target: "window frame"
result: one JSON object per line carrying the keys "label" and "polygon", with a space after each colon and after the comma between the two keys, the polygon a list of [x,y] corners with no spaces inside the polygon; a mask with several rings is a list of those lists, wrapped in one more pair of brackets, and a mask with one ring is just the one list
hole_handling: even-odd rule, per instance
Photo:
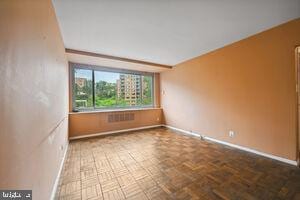
{"label": "window frame", "polygon": [[[72,112],[83,112],[92,111],[90,112],[96,111],[117,110],[124,110],[150,108],[154,108],[155,102],[155,91],[154,93],[155,88],[154,81],[155,83],[155,78],[154,73],[148,72],[130,70],[118,68],[113,68],[101,66],[86,64],[84,64],[69,62],[70,72],[70,79],[71,87],[70,87],[72,107]],[[122,106],[112,107],[100,108],[95,106],[95,71],[117,73],[130,74],[134,75],[147,76],[151,76],[152,78],[151,91],[151,97],[152,103],[151,105],[129,106]],[[76,107],[74,90],[75,84],[75,69],[81,69],[92,70],[92,92],[93,106],[88,108],[78,108]]]}

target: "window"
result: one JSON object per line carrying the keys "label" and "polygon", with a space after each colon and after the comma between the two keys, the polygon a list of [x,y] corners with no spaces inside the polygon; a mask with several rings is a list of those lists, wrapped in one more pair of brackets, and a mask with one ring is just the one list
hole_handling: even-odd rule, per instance
{"label": "window", "polygon": [[75,79],[75,84],[73,88],[74,89],[75,101],[75,106],[78,108],[89,108],[93,107],[93,80],[92,72],[91,70],[81,69],[75,69],[75,76],[74,81]]}
{"label": "window", "polygon": [[145,73],[112,69],[79,65],[79,64],[72,64],[73,92],[73,110],[75,111],[97,109],[129,108],[140,107],[153,107],[153,74],[149,73]]}

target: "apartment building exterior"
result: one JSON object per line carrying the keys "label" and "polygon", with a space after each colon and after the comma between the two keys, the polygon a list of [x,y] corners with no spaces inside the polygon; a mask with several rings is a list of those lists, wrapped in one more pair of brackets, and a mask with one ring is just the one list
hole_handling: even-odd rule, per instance
{"label": "apartment building exterior", "polygon": [[87,79],[86,78],[82,78],[76,77],[75,80],[75,84],[79,85],[78,86],[78,87],[83,88],[85,85],[87,81]]}
{"label": "apartment building exterior", "polygon": [[120,78],[117,82],[116,87],[117,85],[117,95],[118,99],[124,99],[127,104],[131,106],[134,105],[138,105],[139,100],[141,100],[142,88],[142,77],[138,75],[126,74],[120,74]]}

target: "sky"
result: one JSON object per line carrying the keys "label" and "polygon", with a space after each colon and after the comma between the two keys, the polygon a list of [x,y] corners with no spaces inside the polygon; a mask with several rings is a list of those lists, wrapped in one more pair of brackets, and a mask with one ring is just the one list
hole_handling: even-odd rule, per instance
{"label": "sky", "polygon": [[[101,80],[104,81],[111,83],[116,83],[116,80],[120,78],[119,77],[120,73],[116,73],[100,71],[95,71],[95,82],[97,82]],[[77,77],[86,78],[91,80],[92,78],[92,72],[91,70],[81,69],[76,69],[75,77]]]}
{"label": "sky", "polygon": [[97,82],[101,80],[104,81],[111,83],[116,83],[116,80],[119,79],[119,75],[121,74],[117,73],[107,72],[99,71],[95,71],[95,82]]}

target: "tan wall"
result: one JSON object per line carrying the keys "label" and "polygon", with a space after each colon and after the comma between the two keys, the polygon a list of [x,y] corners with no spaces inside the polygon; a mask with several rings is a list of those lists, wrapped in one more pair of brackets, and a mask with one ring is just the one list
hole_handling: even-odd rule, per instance
{"label": "tan wall", "polygon": [[0,7],[0,94],[0,189],[33,189],[33,199],[49,199],[67,143],[68,115],[68,70],[64,52],[64,47],[51,0],[28,0],[24,1],[14,0],[0,0]]}
{"label": "tan wall", "polygon": [[128,111],[112,112],[114,113],[119,113],[123,112],[134,113],[135,119],[131,121],[122,122],[118,122],[108,123],[108,116],[111,112],[104,112],[74,113],[69,114],[69,137],[81,136],[89,134],[98,133],[109,131],[113,131],[140,127],[156,125],[160,125],[162,117],[162,109],[149,109],[147,110]]}
{"label": "tan wall", "polygon": [[[161,102],[167,124],[172,126],[202,134],[221,140],[247,147],[271,154],[294,160],[296,159],[296,103],[295,80],[295,47],[300,44],[300,19],[298,19],[274,28],[220,49],[177,65],[173,70],[161,73],[161,87],[162,93]],[[228,135],[229,130],[235,131],[236,135],[232,139]]]}

